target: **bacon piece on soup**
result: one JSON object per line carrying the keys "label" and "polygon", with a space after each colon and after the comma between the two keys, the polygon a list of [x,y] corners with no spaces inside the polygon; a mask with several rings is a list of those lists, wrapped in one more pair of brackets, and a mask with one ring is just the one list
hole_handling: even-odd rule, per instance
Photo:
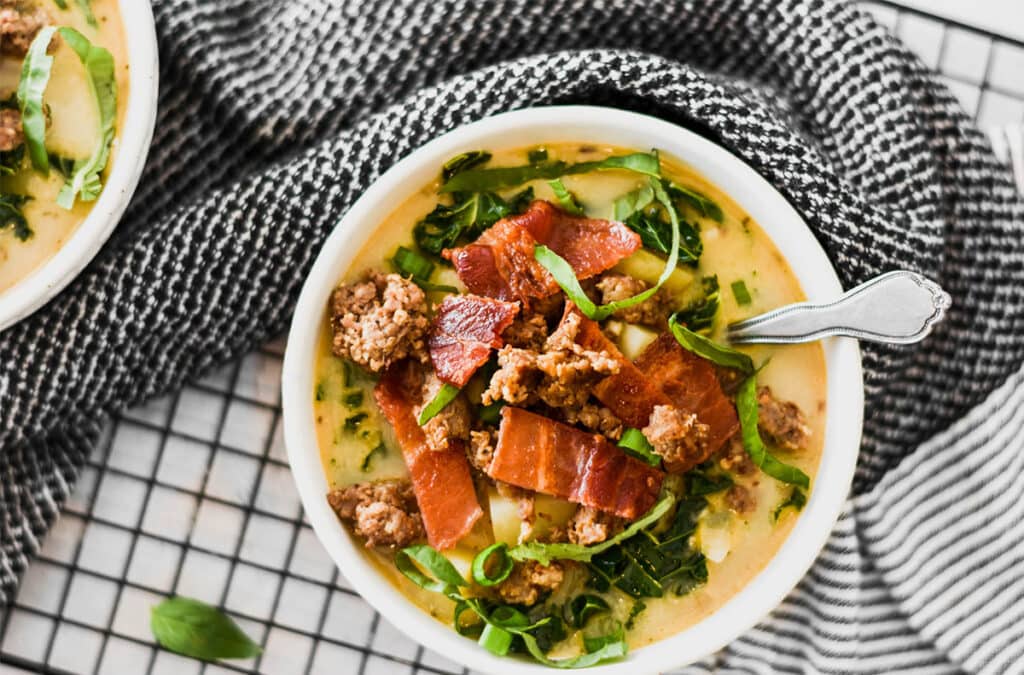
{"label": "bacon piece on soup", "polygon": [[533,300],[549,297],[558,291],[559,287],[549,272],[534,259],[535,244],[544,244],[560,255],[571,265],[579,279],[587,279],[608,269],[638,249],[641,244],[639,236],[622,223],[567,214],[548,202],[538,200],[533,202],[525,213],[500,220],[473,243],[461,248],[444,250],[444,255],[452,261],[460,278],[471,292],[504,300],[519,300],[528,306]]}
{"label": "bacon piece on soup", "polygon": [[[735,407],[723,391],[713,364],[685,349],[669,333],[664,333],[652,342],[637,358],[635,365],[648,381],[661,389],[674,405],[680,409],[695,414],[699,422],[707,427],[705,450],[687,469],[705,460],[720,449],[726,441],[739,430],[739,422]],[[685,470],[675,466],[669,466],[670,471]]]}
{"label": "bacon piece on soup", "polygon": [[497,445],[487,471],[492,478],[524,488],[565,499],[634,521],[655,504],[664,476],[662,472],[626,454],[602,436],[588,433],[523,409],[507,406],[503,410]]}
{"label": "bacon piece on soup", "polygon": [[476,370],[488,360],[492,349],[503,347],[502,332],[511,325],[519,310],[518,304],[475,295],[447,296],[440,305],[434,318],[428,343],[431,359],[439,380],[460,388],[464,386]]}
{"label": "bacon piece on soup", "polygon": [[375,398],[384,415],[393,427],[407,465],[429,543],[434,547],[442,550],[450,548],[469,532],[483,513],[477,498],[463,442],[455,439],[446,450],[430,450],[425,435],[414,416],[414,406],[407,387],[409,378],[403,370],[415,365],[405,362],[392,367],[384,375],[375,387]]}
{"label": "bacon piece on soup", "polygon": [[585,317],[575,305],[567,304],[562,323],[577,322],[578,326],[574,338],[575,343],[585,350],[606,353],[619,363],[619,371],[599,381],[593,388],[593,395],[628,427],[642,429],[647,425],[655,408],[660,405],[672,406],[672,402],[655,384],[619,351],[615,344],[606,336],[597,323]]}

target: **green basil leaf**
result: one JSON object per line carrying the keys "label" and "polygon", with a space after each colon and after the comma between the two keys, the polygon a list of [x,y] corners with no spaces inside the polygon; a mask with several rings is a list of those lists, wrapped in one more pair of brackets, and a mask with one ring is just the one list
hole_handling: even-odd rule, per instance
{"label": "green basil leaf", "polygon": [[755,371],[752,359],[746,354],[717,343],[682,326],[679,322],[678,313],[672,315],[669,319],[669,328],[679,344],[689,351],[718,365],[738,370],[746,375],[752,375]]}
{"label": "green basil leaf", "polygon": [[758,429],[758,408],[756,384],[756,377],[750,376],[742,383],[737,393],[736,403],[741,426],[741,433],[744,446],[754,463],[766,474],[782,482],[796,485],[808,489],[810,482],[809,477],[798,468],[787,464],[777,459],[768,452],[760,436]]}
{"label": "green basil leaf", "polygon": [[45,136],[47,123],[43,100],[43,95],[49,80],[54,58],[46,52],[57,28],[49,25],[41,29],[31,43],[24,59],[17,91],[17,98],[22,119],[22,126],[29,157],[35,169],[47,176],[49,169],[49,159],[45,145]]}
{"label": "green basil leaf", "polygon": [[751,296],[743,280],[732,281],[731,288],[738,305],[747,305],[751,304],[752,300]]}
{"label": "green basil leaf", "polygon": [[692,303],[687,307],[677,313],[677,320],[693,332],[706,335],[711,332],[720,304],[720,290],[717,275],[703,277],[701,281],[703,294],[702,298]]}
{"label": "green basil leaf", "polygon": [[238,659],[254,657],[261,653],[261,647],[248,637],[231,618],[215,607],[194,599],[183,597],[174,597],[165,600],[152,608],[150,625],[152,633],[159,644],[170,651],[195,658],[210,661],[218,659]]}
{"label": "green basil leaf", "polygon": [[509,550],[509,556],[515,560],[535,560],[544,565],[549,565],[552,560],[571,560],[588,562],[596,555],[631,537],[636,533],[659,520],[673,505],[675,498],[670,494],[666,494],[653,506],[649,512],[618,534],[600,543],[588,546],[568,543],[545,543],[532,541],[521,544]]}
{"label": "green basil leaf", "polygon": [[562,209],[567,212],[574,215],[580,216],[584,216],[584,210],[576,198],[565,186],[561,179],[553,179],[548,182],[554,193]]}
{"label": "green basil leaf", "polygon": [[[508,578],[513,569],[514,563],[508,555],[508,546],[503,541],[491,545],[481,551],[475,556],[471,566],[472,579],[478,584],[485,587],[495,586]],[[493,576],[489,575],[487,571],[489,566],[496,570]]]}
{"label": "green basil leaf", "polygon": [[660,163],[656,151],[649,153],[638,153],[609,157],[602,160],[572,164],[561,161],[548,161],[513,167],[501,167],[486,169],[473,169],[461,172],[447,181],[441,188],[442,193],[495,191],[512,187],[539,179],[549,180],[563,176],[605,170],[629,170],[660,179]]}
{"label": "green basil leaf", "polygon": [[423,408],[418,419],[418,424],[422,426],[439,413],[459,395],[460,389],[447,383],[443,383],[442,386],[431,401]]}
{"label": "green basil leaf", "polygon": [[[448,559],[435,549],[428,545],[417,545],[402,549],[395,554],[395,564],[399,571],[414,583],[424,589],[449,595],[457,588],[468,585],[466,581]],[[433,577],[427,576],[414,563],[418,564],[431,573]]]}
{"label": "green basil leaf", "polygon": [[655,452],[653,447],[640,430],[633,428],[629,428],[624,431],[617,447],[623,448],[628,454],[641,460],[654,467],[657,467],[661,465],[662,458]]}
{"label": "green basil leaf", "polygon": [[806,493],[798,487],[794,485],[788,498],[777,506],[773,513],[773,521],[778,521],[783,511],[788,508],[792,508],[799,513],[806,504]]}
{"label": "green basil leaf", "polygon": [[63,40],[78,56],[85,69],[90,90],[98,111],[99,127],[95,144],[89,157],[75,162],[73,173],[59,191],[56,203],[63,208],[70,209],[77,198],[87,202],[97,199],[102,189],[101,175],[109,159],[110,146],[113,140],[117,103],[117,89],[114,60],[110,52],[104,48],[93,44],[83,35],[72,28],[60,27],[59,32]]}
{"label": "green basil leaf", "polygon": [[536,245],[534,252],[535,259],[548,270],[565,293],[588,318],[601,321],[619,310],[634,306],[652,297],[671,275],[677,265],[679,250],[679,220],[674,207],[668,198],[659,180],[651,179],[650,183],[655,197],[669,213],[672,224],[672,248],[665,267],[656,284],[648,289],[634,296],[599,306],[589,299],[580,284],[571,265],[552,250],[542,245]]}

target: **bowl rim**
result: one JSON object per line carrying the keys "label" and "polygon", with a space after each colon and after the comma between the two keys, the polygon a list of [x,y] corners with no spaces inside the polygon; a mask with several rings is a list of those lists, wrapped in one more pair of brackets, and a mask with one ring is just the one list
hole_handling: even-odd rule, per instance
{"label": "bowl rim", "polygon": [[[473,149],[523,146],[553,141],[603,142],[624,147],[654,147],[691,166],[730,195],[770,236],[793,270],[810,301],[828,302],[843,292],[830,261],[804,221],[784,197],[747,164],[714,142],[662,119],[616,109],[591,106],[554,106],[513,111],[485,118],[449,132],[416,149],[377,179],[351,207],[327,238],[302,288],[289,331],[282,372],[282,397],[284,438],[287,455],[305,512],[319,540],[352,585],[378,612],[411,638],[471,668],[495,674],[519,675],[551,670],[536,663],[492,655],[421,610],[393,587],[361,552],[361,546],[338,521],[325,498],[327,487],[313,423],[313,370],[317,340],[331,290],[375,228],[359,229],[360,223],[376,223],[394,207],[435,177],[438,166],[453,155]],[[843,508],[856,466],[863,414],[863,385],[859,346],[855,340],[832,338],[823,341],[827,371],[827,400],[824,450],[810,498],[789,536],[766,566],[741,590],[714,613],[677,634],[632,651],[624,660],[591,668],[587,671],[607,675],[662,670],[692,663],[724,647],[772,611],[804,576],[825,544]]]}
{"label": "bowl rim", "polygon": [[115,229],[133,194],[143,171],[156,121],[159,76],[157,42],[154,20],[149,0],[118,0],[129,63],[129,91],[123,130],[116,137],[115,155],[111,170],[100,196],[86,217],[74,230],[70,238],[47,260],[28,275],[0,294],[0,332],[32,313],[45,304],[68,285],[96,255]]}

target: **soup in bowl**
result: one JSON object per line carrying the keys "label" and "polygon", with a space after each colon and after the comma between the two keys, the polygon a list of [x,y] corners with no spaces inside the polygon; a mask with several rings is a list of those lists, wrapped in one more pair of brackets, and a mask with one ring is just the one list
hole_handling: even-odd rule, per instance
{"label": "soup in bowl", "polygon": [[[841,290],[819,247],[782,199],[744,165],[703,139],[661,121],[604,109],[555,108],[511,113],[468,126],[419,150],[371,187],[328,242],[303,291],[290,336],[284,375],[286,443],[303,499],[317,532],[360,591],[396,623],[430,646],[452,645],[469,665],[497,672],[549,667],[662,668],[692,660],[719,646],[769,610],[794,585],[822,545],[849,484],[859,431],[860,381],[856,346],[837,342],[733,349],[722,340],[728,323],[789,303],[837,296]],[[798,227],[788,251],[761,223],[779,217]],[[800,249],[817,258],[814,263],[790,256]]]}
{"label": "soup in bowl", "polygon": [[60,289],[88,261],[116,223],[141,172],[153,126],[156,92],[155,37],[148,3],[111,0],[66,1],[36,0],[1,0],[0,5],[0,255],[0,329],[28,313]]}

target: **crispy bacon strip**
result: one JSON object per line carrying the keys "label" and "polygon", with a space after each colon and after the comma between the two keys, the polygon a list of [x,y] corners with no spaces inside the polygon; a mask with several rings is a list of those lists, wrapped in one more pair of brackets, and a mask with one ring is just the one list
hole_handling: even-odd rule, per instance
{"label": "crispy bacon strip", "polygon": [[407,465],[430,545],[441,550],[450,548],[469,532],[483,513],[478,501],[462,442],[453,442],[446,451],[429,450],[423,431],[416,422],[403,368],[409,365],[401,362],[389,369],[379,381],[374,390],[376,400],[384,415],[393,427]]}
{"label": "crispy bacon strip", "polygon": [[585,317],[575,305],[568,303],[562,321],[566,321],[571,314],[578,314],[580,322],[575,342],[586,350],[606,352],[621,363],[619,372],[605,378],[595,385],[593,395],[629,427],[641,429],[646,426],[655,407],[659,405],[672,405],[670,398],[655,384],[619,351],[615,344],[607,338],[597,323]]}
{"label": "crispy bacon strip", "polygon": [[558,291],[558,286],[553,277],[533,258],[535,244],[544,244],[564,258],[573,268],[578,278],[586,279],[606,270],[637,250],[641,244],[639,236],[623,224],[607,220],[578,217],[564,212],[548,202],[537,200],[522,214],[503,219],[486,231],[473,243],[461,248],[447,249],[442,253],[453,263],[460,278],[471,292],[504,300],[519,300],[528,304],[532,299],[546,297]]}
{"label": "crispy bacon strip", "polygon": [[727,439],[739,430],[739,422],[735,407],[731,400],[725,395],[712,364],[682,347],[669,333],[663,333],[644,350],[634,364],[648,381],[661,389],[674,404],[681,409],[696,414],[699,421],[709,427],[706,456],[701,461],[705,460],[720,449]]}
{"label": "crispy bacon strip", "polygon": [[432,324],[429,342],[429,352],[438,378],[456,387],[463,387],[477,369],[487,361],[492,349],[499,348],[503,345],[501,334],[513,321],[519,310],[518,304],[475,295],[447,296],[438,308]]}
{"label": "crispy bacon strip", "polygon": [[656,501],[664,476],[662,472],[626,454],[600,435],[591,434],[520,408],[506,406],[503,410],[498,441],[488,473],[492,478],[524,488],[552,495],[633,520],[647,512]]}

